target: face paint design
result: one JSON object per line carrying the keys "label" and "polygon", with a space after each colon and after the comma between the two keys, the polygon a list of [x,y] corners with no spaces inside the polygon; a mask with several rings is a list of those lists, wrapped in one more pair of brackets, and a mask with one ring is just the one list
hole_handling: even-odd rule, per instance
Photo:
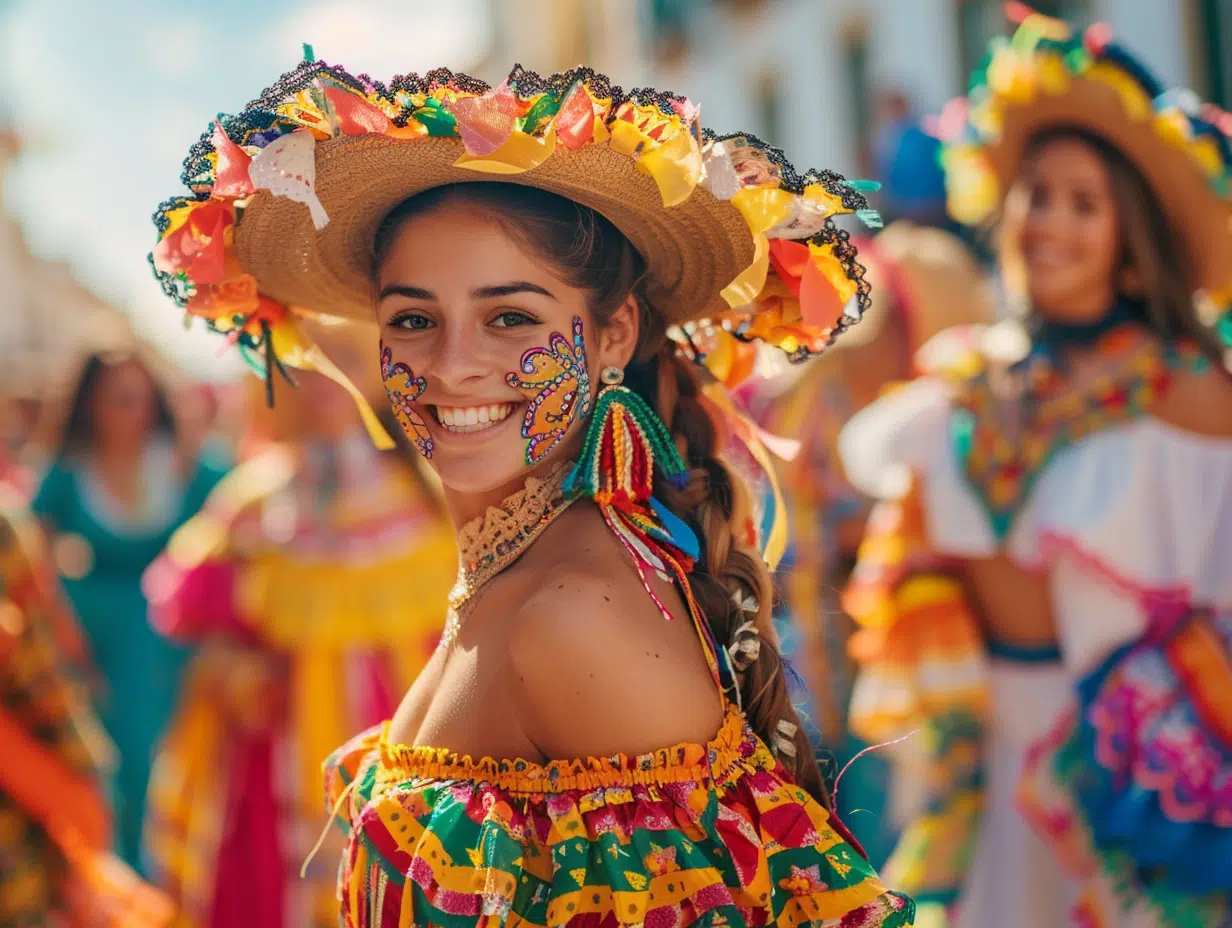
{"label": "face paint design", "polygon": [[525,351],[520,362],[520,372],[510,372],[506,378],[507,383],[532,397],[525,414],[521,434],[527,440],[526,459],[528,467],[537,464],[563,437],[574,420],[587,418],[591,408],[590,383],[588,376],[581,317],[573,317],[573,345],[559,331],[551,334],[548,348],[538,347]]}
{"label": "face paint design", "polygon": [[385,388],[395,414],[401,426],[423,457],[429,459],[433,456],[434,441],[424,420],[412,404],[426,391],[426,380],[422,377],[416,378],[407,364],[392,362],[392,351],[381,343],[381,371]]}

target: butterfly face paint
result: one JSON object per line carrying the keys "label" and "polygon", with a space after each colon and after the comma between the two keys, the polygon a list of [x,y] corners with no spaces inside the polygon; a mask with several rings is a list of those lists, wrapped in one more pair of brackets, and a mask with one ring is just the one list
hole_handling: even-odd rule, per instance
{"label": "butterfly face paint", "polygon": [[385,389],[399,423],[422,456],[429,459],[433,456],[435,444],[426,423],[412,404],[426,391],[426,380],[422,377],[415,377],[411,369],[403,362],[393,363],[391,350],[381,343],[381,370]]}
{"label": "butterfly face paint", "polygon": [[548,347],[536,347],[525,352],[520,360],[519,371],[507,374],[505,382],[531,396],[522,425],[521,436],[527,440],[526,463],[530,467],[542,460],[565,435],[574,421],[587,418],[591,407],[590,382],[588,376],[581,318],[575,316],[572,321],[573,336],[572,343],[558,331],[551,334]]}

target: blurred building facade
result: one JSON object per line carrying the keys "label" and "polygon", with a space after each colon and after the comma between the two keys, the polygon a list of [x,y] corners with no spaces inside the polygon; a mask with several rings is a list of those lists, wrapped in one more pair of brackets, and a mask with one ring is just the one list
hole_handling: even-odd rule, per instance
{"label": "blurred building facade", "polygon": [[[493,39],[473,73],[498,83],[515,61],[544,75],[585,61],[623,87],[652,86],[671,89],[702,103],[704,123],[718,131],[749,130],[782,147],[795,164],[828,166],[853,176],[884,177],[900,128],[964,92],[968,74],[983,56],[990,37],[1007,31],[1003,0],[488,0]],[[1204,98],[1232,107],[1232,0],[1032,0],[1036,9],[1079,25],[1107,21],[1118,38],[1150,62],[1168,86],[1192,86]]]}
{"label": "blurred building facade", "polygon": [[[718,130],[748,129],[780,145],[796,164],[822,165],[857,175],[870,169],[878,132],[887,121],[901,117],[904,105],[914,116],[937,112],[947,100],[962,93],[970,70],[978,63],[991,36],[1006,32],[1003,0],[642,0],[643,35],[650,81],[702,101],[705,123]],[[1189,86],[1226,107],[1232,104],[1232,0],[1033,0],[1034,8],[1084,26],[1095,20],[1109,23],[1118,39],[1144,57],[1169,86]]]}
{"label": "blurred building facade", "polygon": [[585,63],[624,87],[642,86],[651,74],[652,45],[647,40],[651,11],[645,0],[489,0],[493,26],[493,41],[484,60],[475,67],[476,74],[491,82],[503,80],[512,64],[517,63],[545,75]]}

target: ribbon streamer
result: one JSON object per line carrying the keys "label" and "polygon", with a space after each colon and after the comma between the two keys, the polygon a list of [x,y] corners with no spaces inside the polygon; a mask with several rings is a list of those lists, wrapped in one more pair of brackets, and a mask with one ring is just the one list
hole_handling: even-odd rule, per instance
{"label": "ribbon streamer", "polygon": [[392,450],[396,444],[382,425],[365,397],[344,372],[336,366],[314,342],[306,336],[294,320],[294,315],[288,314],[286,318],[271,329],[269,347],[282,362],[294,368],[317,372],[329,378],[348,392],[355,403],[366,429],[375,446],[381,450]]}
{"label": "ribbon streamer", "polygon": [[739,309],[754,302],[764,289],[769,268],[769,240],[765,233],[790,215],[794,195],[790,192],[777,187],[762,186],[738,190],[731,198],[731,203],[738,209],[745,220],[754,239],[755,251],[752,263],[724,288],[721,295],[731,308]]}
{"label": "ribbon streamer", "polygon": [[[721,416],[731,425],[733,434],[739,439],[765,473],[772,492],[773,506],[770,530],[762,541],[762,557],[771,571],[776,570],[786,551],[788,544],[788,527],[785,502],[774,464],[762,438],[763,433],[744,412],[737,408],[730,395],[721,383],[712,382],[703,386],[702,393]],[[775,437],[775,441],[783,451],[790,451],[792,457],[799,451],[799,443]]]}

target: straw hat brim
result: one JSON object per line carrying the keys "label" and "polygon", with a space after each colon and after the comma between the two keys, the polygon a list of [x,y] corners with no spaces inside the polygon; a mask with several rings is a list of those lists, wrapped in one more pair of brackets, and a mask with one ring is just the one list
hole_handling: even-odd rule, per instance
{"label": "straw hat brim", "polygon": [[522,173],[497,174],[456,166],[464,147],[458,138],[436,137],[397,139],[371,134],[317,142],[315,191],[330,220],[322,230],[315,230],[307,206],[261,190],[249,201],[236,228],[236,249],[242,265],[258,280],[262,292],[283,303],[351,318],[373,317],[373,241],[381,220],[403,200],[434,187],[463,182],[502,182],[532,186],[569,198],[604,215],[627,237],[647,263],[647,296],[672,324],[702,318],[728,308],[719,293],[753,261],[754,248],[748,225],[737,209],[699,184],[685,202],[666,208],[653,177],[638,170],[634,159],[598,144],[570,151],[561,146],[543,164]]}
{"label": "straw hat brim", "polygon": [[1030,141],[1042,132],[1054,129],[1073,128],[1087,131],[1103,139],[1123,154],[1143,175],[1175,233],[1184,244],[1195,284],[1201,289],[1220,291],[1232,284],[1232,204],[1216,195],[1190,155],[1162,137],[1149,118],[1141,121],[1127,113],[1114,87],[1092,78],[1072,78],[1067,89],[1061,94],[1038,93],[1024,103],[1003,103],[1000,139],[987,144],[986,153],[1004,192],[1014,181]]}

